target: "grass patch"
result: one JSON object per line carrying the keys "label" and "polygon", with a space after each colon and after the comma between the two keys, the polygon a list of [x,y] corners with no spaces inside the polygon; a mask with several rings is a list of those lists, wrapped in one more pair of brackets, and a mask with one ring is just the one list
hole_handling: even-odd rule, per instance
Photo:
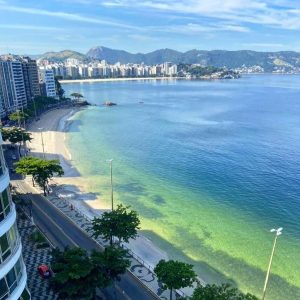
{"label": "grass patch", "polygon": [[42,235],[40,231],[37,230],[34,232],[29,236],[30,240],[36,244],[37,249],[49,247],[49,243],[48,242],[44,236],[45,235]]}

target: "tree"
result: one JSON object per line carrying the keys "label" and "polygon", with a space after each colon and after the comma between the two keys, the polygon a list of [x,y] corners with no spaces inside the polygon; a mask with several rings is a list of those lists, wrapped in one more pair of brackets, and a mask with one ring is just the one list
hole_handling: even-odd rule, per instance
{"label": "tree", "polygon": [[31,175],[32,177],[32,183],[34,187],[34,176],[37,172],[37,170],[39,158],[30,156],[28,156],[23,158],[19,161],[20,162],[15,163],[16,168],[16,172],[19,174],[21,174],[24,176]]}
{"label": "tree", "polygon": [[74,300],[89,299],[94,299],[95,295],[96,287],[103,287],[107,286],[107,282],[102,272],[96,272],[92,259],[88,255],[86,251],[80,248],[73,248],[71,249],[67,249],[63,252],[57,249],[52,251],[52,259],[51,266],[55,276],[51,278],[51,284],[53,288],[58,294],[60,299],[70,299]]}
{"label": "tree", "polygon": [[172,300],[173,289],[177,289],[187,287],[192,287],[193,283],[197,281],[197,276],[193,269],[192,265],[177,261],[172,260],[166,261],[161,259],[154,269],[154,271],[159,280],[163,285],[163,290],[170,289],[170,300]]}
{"label": "tree", "polygon": [[98,273],[102,273],[106,279],[104,282],[108,285],[112,284],[114,288],[115,294],[116,292],[115,282],[121,280],[120,276],[126,272],[126,270],[130,265],[130,261],[126,257],[128,251],[118,247],[109,246],[105,248],[104,252],[94,251],[92,252],[91,257],[92,262]]}
{"label": "tree", "polygon": [[32,175],[33,181],[37,182],[38,185],[43,188],[44,195],[47,196],[47,189],[49,180],[54,176],[63,176],[64,172],[58,160],[47,160],[35,157],[28,156],[21,159],[19,162],[15,163],[16,168],[16,172],[23,175]]}
{"label": "tree", "polygon": [[79,101],[81,97],[82,99],[83,97],[83,95],[79,93],[75,92],[70,95],[70,96],[75,98],[75,100]]}
{"label": "tree", "polygon": [[245,294],[241,293],[238,289],[231,287],[231,285],[227,284],[223,284],[220,286],[213,284],[214,285],[199,286],[195,289],[191,298],[191,300],[204,300],[202,299],[209,300],[258,300],[258,298],[253,295],[249,294]]}
{"label": "tree", "polygon": [[10,143],[15,144],[19,143],[18,152],[19,152],[19,156],[21,156],[20,150],[21,148],[21,142],[26,143],[26,141],[30,141],[29,142],[32,140],[31,135],[31,134],[27,132],[23,129],[18,127],[14,127],[10,128],[2,128],[1,130],[2,136],[4,141],[8,140]]}
{"label": "tree", "polygon": [[108,212],[104,212],[101,217],[95,218],[92,222],[93,229],[95,237],[103,236],[104,239],[110,241],[111,246],[113,242],[113,237],[117,237],[120,244],[123,239],[126,242],[128,242],[130,238],[135,238],[137,235],[137,231],[139,228],[140,221],[138,215],[136,211],[128,211],[129,206],[118,205],[116,209]]}
{"label": "tree", "polygon": [[9,118],[11,121],[20,122],[25,120],[28,119],[29,115],[27,113],[20,111],[16,111],[9,115]]}
{"label": "tree", "polygon": [[55,85],[57,96],[58,94],[60,101],[64,96],[64,94],[65,92],[60,83],[59,80],[63,78],[60,76],[55,76]]}

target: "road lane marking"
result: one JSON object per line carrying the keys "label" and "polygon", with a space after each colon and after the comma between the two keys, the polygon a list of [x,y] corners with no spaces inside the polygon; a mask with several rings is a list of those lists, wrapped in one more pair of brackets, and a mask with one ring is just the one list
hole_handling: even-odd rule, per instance
{"label": "road lane marking", "polygon": [[61,234],[67,238],[75,247],[79,247],[79,245],[75,242],[64,232],[62,228],[53,221],[52,218],[51,218],[37,205],[34,201],[32,202],[35,207],[53,224]]}

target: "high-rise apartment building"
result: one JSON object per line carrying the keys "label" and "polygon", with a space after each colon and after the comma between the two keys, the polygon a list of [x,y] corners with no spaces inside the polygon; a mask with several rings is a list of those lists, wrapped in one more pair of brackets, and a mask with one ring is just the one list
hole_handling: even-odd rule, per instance
{"label": "high-rise apartment building", "polygon": [[11,199],[9,183],[9,175],[3,155],[2,146],[2,138],[0,134],[0,299],[21,300],[26,300],[30,299],[30,295],[26,287],[27,276],[26,273],[26,268],[22,256],[22,248],[21,241],[16,224],[16,211],[15,206]]}
{"label": "high-rise apartment building", "polygon": [[55,84],[54,73],[52,69],[40,68],[39,71],[39,81],[40,83],[43,87],[42,91],[43,96],[51,97],[56,98],[56,89]]}
{"label": "high-rise apartment building", "polygon": [[19,109],[26,107],[27,103],[27,99],[26,95],[24,78],[23,73],[22,62],[12,56],[6,56],[0,58],[0,86],[2,97],[2,105],[4,110],[4,114],[8,114]]}
{"label": "high-rise apartment building", "polygon": [[39,81],[38,70],[37,65],[35,60],[33,60],[29,57],[22,57],[22,66],[24,79],[26,96],[28,102],[32,101],[34,98],[41,95],[39,85]]}

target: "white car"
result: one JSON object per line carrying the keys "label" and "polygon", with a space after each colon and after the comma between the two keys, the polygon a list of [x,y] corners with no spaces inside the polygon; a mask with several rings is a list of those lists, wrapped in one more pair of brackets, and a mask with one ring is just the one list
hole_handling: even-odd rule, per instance
{"label": "white car", "polygon": [[16,155],[12,155],[12,159],[15,160],[17,159]]}

